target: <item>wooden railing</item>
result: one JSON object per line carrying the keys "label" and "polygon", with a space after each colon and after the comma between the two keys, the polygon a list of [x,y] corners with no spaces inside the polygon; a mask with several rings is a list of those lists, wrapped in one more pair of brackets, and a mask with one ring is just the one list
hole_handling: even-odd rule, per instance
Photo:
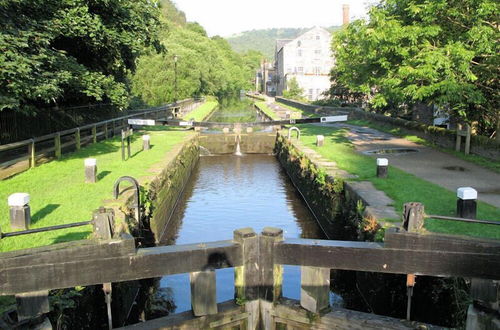
{"label": "wooden railing", "polygon": [[153,119],[167,118],[171,116],[173,111],[182,110],[189,111],[195,104],[192,99],[177,102],[177,104],[168,104],[163,106],[135,112],[128,115],[58,132],[13,143],[0,145],[0,179],[19,173],[55,158],[57,159],[61,158],[62,154],[70,150],[79,150],[82,146],[112,137],[119,133],[123,128],[128,127],[127,119],[132,118],[141,118],[147,115],[148,118]]}
{"label": "wooden railing", "polygon": [[[207,328],[212,326],[243,325],[250,329],[258,329],[261,323],[265,329],[273,329],[276,323],[294,324],[331,326],[339,323],[346,313],[350,313],[352,322],[359,322],[368,328],[375,328],[387,323],[401,322],[385,317],[337,309],[329,312],[330,269],[351,270],[384,273],[463,277],[496,280],[500,279],[500,242],[434,234],[421,235],[401,229],[386,231],[384,243],[284,238],[282,230],[275,228],[265,228],[259,236],[250,228],[235,230],[233,239],[216,242],[135,249],[134,238],[123,234],[120,239],[103,240],[93,244],[88,242],[67,243],[41,248],[0,254],[0,295],[11,295],[20,293],[134,280],[190,272],[192,311],[194,315],[174,316],[154,321],[155,328],[159,324],[181,325],[198,328]],[[300,304],[291,304],[281,296],[283,265],[301,265],[301,291]],[[215,285],[216,281],[215,269],[235,268],[235,301],[217,305]],[[105,219],[113,219],[111,214],[104,214],[101,209],[99,216]],[[153,328],[145,322],[141,328]]]}

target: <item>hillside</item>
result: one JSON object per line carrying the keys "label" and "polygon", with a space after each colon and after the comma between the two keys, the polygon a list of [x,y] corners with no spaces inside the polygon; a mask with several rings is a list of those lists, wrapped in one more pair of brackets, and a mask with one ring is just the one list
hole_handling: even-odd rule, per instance
{"label": "hillside", "polygon": [[[232,47],[236,52],[243,53],[249,50],[254,50],[259,51],[265,55],[270,60],[274,60],[275,43],[276,39],[292,39],[309,30],[309,28],[274,28],[270,29],[265,29],[246,31],[226,38]],[[326,28],[332,32],[337,30],[341,27],[335,26]]]}

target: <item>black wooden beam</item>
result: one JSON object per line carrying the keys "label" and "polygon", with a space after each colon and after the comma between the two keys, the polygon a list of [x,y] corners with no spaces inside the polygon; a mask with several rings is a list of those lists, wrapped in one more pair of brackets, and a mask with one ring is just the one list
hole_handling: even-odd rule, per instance
{"label": "black wooden beam", "polygon": [[439,276],[472,277],[490,279],[500,279],[500,255],[491,253],[476,253],[452,252],[444,250],[438,251],[407,249],[397,249],[385,248],[383,244],[373,243],[315,240],[295,239],[288,239],[276,245],[275,254],[275,261],[280,264],[309,266],[336,269],[374,272]]}
{"label": "black wooden beam", "polygon": [[186,273],[210,269],[233,267],[242,265],[241,254],[241,246],[230,241],[221,241],[217,242],[137,249],[134,254],[122,256],[112,256],[79,260],[67,259],[63,262],[46,263],[34,265],[29,264],[17,265],[17,267],[3,267],[0,271],[0,295],[6,295],[25,292],[101,284],[102,283],[126,281],[157,277],[165,275]]}

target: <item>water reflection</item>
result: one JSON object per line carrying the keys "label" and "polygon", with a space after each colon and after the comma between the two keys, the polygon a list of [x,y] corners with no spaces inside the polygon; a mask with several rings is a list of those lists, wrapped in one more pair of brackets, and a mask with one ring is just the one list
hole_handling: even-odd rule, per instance
{"label": "water reflection", "polygon": [[207,121],[214,122],[233,123],[237,123],[252,122],[261,121],[257,110],[254,106],[252,101],[246,98],[225,98],[220,100],[219,101],[219,106],[217,110],[209,117]]}
{"label": "water reflection", "polygon": [[[241,156],[228,155],[220,156],[202,157],[194,171],[170,223],[167,236],[161,239],[163,244],[186,244],[207,241],[225,240],[231,238],[235,229],[251,226],[256,232],[261,232],[263,228],[269,226],[282,228],[286,237],[323,238],[323,234],[308,210],[274,157],[265,155],[247,155]],[[190,310],[190,292],[188,274],[181,274],[162,278],[161,283],[162,287],[169,287],[173,289],[175,304],[177,308],[175,312]],[[216,270],[217,286],[217,301],[222,302],[234,298],[234,269]],[[300,294],[300,272],[298,267],[285,266],[283,294],[288,297],[298,299]]]}

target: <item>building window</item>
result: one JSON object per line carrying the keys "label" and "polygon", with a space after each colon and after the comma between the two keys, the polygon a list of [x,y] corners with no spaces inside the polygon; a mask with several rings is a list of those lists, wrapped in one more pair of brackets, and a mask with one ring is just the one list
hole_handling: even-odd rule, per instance
{"label": "building window", "polygon": [[300,57],[302,56],[302,50],[299,49],[297,52],[297,56]]}
{"label": "building window", "polygon": [[316,40],[320,40],[320,36],[318,34],[316,37]]}
{"label": "building window", "polygon": [[297,47],[301,47],[301,41],[298,41],[297,43]]}
{"label": "building window", "polygon": [[297,72],[299,73],[303,73],[304,72],[304,68],[302,67],[297,67]]}
{"label": "building window", "polygon": [[321,49],[317,49],[316,51],[315,49],[315,54],[318,55],[322,54],[321,53]]}
{"label": "building window", "polygon": [[292,69],[291,68],[287,68],[287,73],[292,73]]}
{"label": "building window", "polygon": [[322,74],[321,73],[321,67],[316,66],[316,67],[313,68],[313,74],[318,75]]}
{"label": "building window", "polygon": [[309,96],[308,95],[309,99],[309,100],[313,100],[313,89],[309,89],[309,94],[308,92]]}

